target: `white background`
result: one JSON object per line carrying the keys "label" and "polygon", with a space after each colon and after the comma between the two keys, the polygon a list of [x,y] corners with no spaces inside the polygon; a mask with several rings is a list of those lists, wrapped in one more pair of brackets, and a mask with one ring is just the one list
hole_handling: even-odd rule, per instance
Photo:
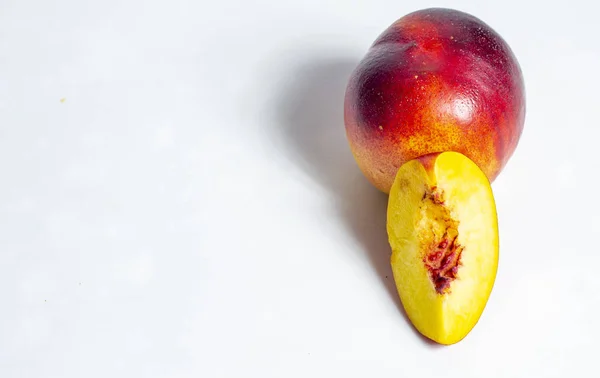
{"label": "white background", "polygon": [[[0,378],[243,377],[585,377],[597,371],[600,302],[598,170],[600,37],[597,1],[430,2],[321,0],[283,1],[0,0]],[[348,76],[370,44],[388,25],[408,12],[434,5],[453,7],[476,15],[497,30],[513,49],[523,69],[527,91],[527,116],[524,133],[514,156],[494,185],[500,221],[501,257],[496,286],[480,322],[467,338],[452,347],[438,347],[419,336],[404,317],[391,279],[385,225],[386,197],[373,189],[361,175],[348,150],[343,127],[343,95]]]}

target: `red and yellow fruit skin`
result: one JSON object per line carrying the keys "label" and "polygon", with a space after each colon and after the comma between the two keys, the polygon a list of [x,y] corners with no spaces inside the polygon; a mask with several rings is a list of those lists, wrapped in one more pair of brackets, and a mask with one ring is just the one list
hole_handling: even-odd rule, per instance
{"label": "red and yellow fruit skin", "polygon": [[514,54],[501,36],[476,17],[452,9],[432,8],[414,12],[399,19],[378,37],[351,76],[347,87],[344,108],[346,131],[351,150],[360,168],[370,182],[388,194],[398,168],[405,162],[430,153],[452,151],[464,154],[476,163],[491,181],[495,179],[514,152],[522,133],[525,115],[525,92],[522,73]]}

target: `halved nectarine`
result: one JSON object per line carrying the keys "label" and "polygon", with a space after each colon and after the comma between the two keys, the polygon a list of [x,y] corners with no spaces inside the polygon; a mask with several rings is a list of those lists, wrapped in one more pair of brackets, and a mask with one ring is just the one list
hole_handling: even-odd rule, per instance
{"label": "halved nectarine", "polygon": [[418,331],[427,337],[441,344],[453,344],[463,339],[477,323],[487,303],[495,280],[498,261],[498,223],[494,197],[487,177],[475,163],[465,156],[456,152],[444,152],[414,159],[402,165],[391,188],[388,208],[387,229],[392,252],[391,263],[397,290],[408,316]]}

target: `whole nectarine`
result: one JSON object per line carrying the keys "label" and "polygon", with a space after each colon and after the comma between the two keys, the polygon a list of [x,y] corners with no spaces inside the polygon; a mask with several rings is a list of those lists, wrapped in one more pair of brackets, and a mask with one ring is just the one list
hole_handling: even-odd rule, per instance
{"label": "whole nectarine", "polygon": [[514,54],[500,35],[479,19],[466,13],[450,9],[432,8],[414,12],[399,19],[378,37],[351,76],[347,87],[344,108],[346,131],[351,149],[360,168],[368,179],[379,189],[388,193],[398,169],[405,162],[430,153],[453,151],[463,154],[475,162],[491,181],[495,179],[515,150],[523,129],[525,114],[525,92],[522,73]]}

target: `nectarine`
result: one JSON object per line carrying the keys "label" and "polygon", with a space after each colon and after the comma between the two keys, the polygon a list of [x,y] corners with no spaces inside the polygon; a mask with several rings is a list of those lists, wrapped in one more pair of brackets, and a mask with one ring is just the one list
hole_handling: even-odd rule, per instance
{"label": "nectarine", "polygon": [[400,18],[378,37],[351,76],[347,87],[344,105],[344,115],[347,135],[352,152],[362,172],[377,188],[388,193],[399,167],[405,162],[430,153],[449,151],[461,152],[475,162],[491,181],[495,179],[515,150],[523,129],[525,113],[525,97],[522,73],[514,54],[499,34],[478,18],[456,10],[434,8],[417,11]]}
{"label": "nectarine", "polygon": [[423,335],[441,344],[453,344],[463,339],[477,323],[486,305],[496,277],[498,258],[498,229],[496,207],[489,180],[474,162],[460,153],[445,152],[425,156],[407,162],[400,167],[391,188],[388,207],[387,226],[389,241],[392,248],[391,264],[394,278],[400,298],[410,320]]}

